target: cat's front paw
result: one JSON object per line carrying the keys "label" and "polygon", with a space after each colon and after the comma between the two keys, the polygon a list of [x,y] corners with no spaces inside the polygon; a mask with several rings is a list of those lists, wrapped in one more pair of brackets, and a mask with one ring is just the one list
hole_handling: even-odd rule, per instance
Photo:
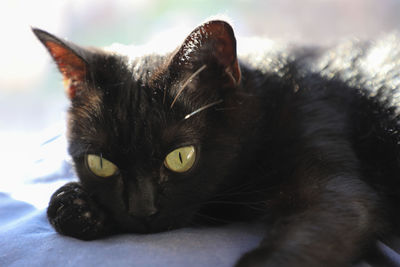
{"label": "cat's front paw", "polygon": [[89,240],[98,238],[108,233],[108,229],[106,221],[106,215],[83,189],[79,183],[68,183],[57,190],[52,196],[47,210],[47,214],[49,221],[57,231],[62,234],[75,237],[80,239]]}

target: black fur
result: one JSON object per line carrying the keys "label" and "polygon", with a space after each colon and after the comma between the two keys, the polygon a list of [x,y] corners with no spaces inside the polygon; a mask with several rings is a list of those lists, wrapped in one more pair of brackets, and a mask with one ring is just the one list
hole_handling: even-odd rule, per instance
{"label": "black fur", "polygon": [[[94,239],[117,232],[149,233],[198,224],[258,220],[266,224],[267,234],[260,246],[242,257],[236,266],[348,266],[366,253],[375,240],[397,232],[400,219],[395,206],[399,203],[399,95],[400,45],[395,34],[377,42],[350,42],[329,49],[288,47],[264,49],[262,54],[251,53],[239,57],[239,67],[236,60],[236,44],[231,27],[222,21],[212,21],[201,26],[191,33],[180,48],[168,55],[148,55],[132,59],[120,54],[76,47],[40,30],[33,30],[52,54],[64,76],[74,82],[68,121],[70,151],[80,182],[67,184],[54,194],[48,208],[49,220],[58,232],[83,239]],[[198,154],[194,167],[185,173],[174,173],[163,166],[164,158],[171,150],[186,145],[195,145]],[[88,154],[101,154],[119,167],[120,172],[111,178],[98,178],[88,170],[84,157]],[[65,53],[78,56],[84,65],[84,79],[80,80],[74,65],[76,61],[67,59]],[[59,45],[64,54],[58,58],[48,41]],[[206,66],[180,91],[180,86],[202,66]],[[185,119],[187,115],[211,103],[209,107]],[[72,68],[65,71],[65,64]]]}

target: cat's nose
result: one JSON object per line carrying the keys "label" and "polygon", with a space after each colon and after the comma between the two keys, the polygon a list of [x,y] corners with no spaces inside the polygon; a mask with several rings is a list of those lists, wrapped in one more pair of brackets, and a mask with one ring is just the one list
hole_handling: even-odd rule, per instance
{"label": "cat's nose", "polygon": [[151,179],[142,178],[138,177],[136,184],[130,184],[130,194],[128,200],[128,211],[131,216],[140,217],[144,218],[155,215],[158,211],[155,203],[156,201],[155,190],[154,185]]}

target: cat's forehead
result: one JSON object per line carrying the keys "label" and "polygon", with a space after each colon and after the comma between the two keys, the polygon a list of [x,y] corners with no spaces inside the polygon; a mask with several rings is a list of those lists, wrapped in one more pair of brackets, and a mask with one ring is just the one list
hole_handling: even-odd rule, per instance
{"label": "cat's forehead", "polygon": [[[99,55],[94,65],[93,82],[80,96],[72,100],[73,104],[70,113],[72,118],[70,127],[76,138],[82,139],[97,152],[107,153],[117,151],[134,158],[139,154],[149,157],[156,152],[164,153],[172,147],[190,143],[196,143],[200,138],[204,122],[201,110],[222,102],[200,88],[208,85],[207,81],[200,81],[199,74],[207,68],[203,65],[193,71],[182,68],[171,69],[168,65],[170,59],[168,55],[150,54],[132,57],[113,52]],[[197,111],[196,115],[189,116]]]}
{"label": "cat's forehead", "polygon": [[[171,108],[171,97],[167,95],[168,89],[165,84],[149,84],[151,73],[144,66],[150,62],[146,59],[136,61],[137,65],[132,65],[131,71],[123,74],[109,74],[116,77],[108,78],[107,82],[99,83],[75,100],[70,110],[74,129],[78,129],[80,139],[85,138],[91,144],[103,147],[108,150],[114,150],[115,146],[133,151],[140,147],[143,152],[158,144],[170,144],[178,140],[184,141],[193,131],[184,120],[184,115],[190,113],[191,109],[185,102],[183,94]],[[138,74],[139,78],[133,77]]]}

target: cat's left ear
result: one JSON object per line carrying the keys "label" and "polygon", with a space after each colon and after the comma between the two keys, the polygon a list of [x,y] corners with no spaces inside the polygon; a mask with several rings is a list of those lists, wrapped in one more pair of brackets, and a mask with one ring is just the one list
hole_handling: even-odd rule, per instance
{"label": "cat's left ear", "polygon": [[84,89],[88,66],[84,56],[84,52],[82,48],[72,43],[60,39],[49,33],[39,29],[32,28],[33,32],[42,43],[45,46],[56,63],[59,70],[63,74],[64,83],[67,94],[70,99],[73,99],[80,91]]}
{"label": "cat's left ear", "polygon": [[222,75],[225,76],[223,80],[227,81],[228,86],[236,86],[240,83],[241,75],[240,68],[238,63],[236,49],[236,41],[232,27],[227,22],[217,20],[207,22],[193,30],[185,40],[172,59],[173,63],[183,67],[189,68],[195,71],[203,67],[204,68],[212,71],[216,69],[222,69],[223,71]]}

